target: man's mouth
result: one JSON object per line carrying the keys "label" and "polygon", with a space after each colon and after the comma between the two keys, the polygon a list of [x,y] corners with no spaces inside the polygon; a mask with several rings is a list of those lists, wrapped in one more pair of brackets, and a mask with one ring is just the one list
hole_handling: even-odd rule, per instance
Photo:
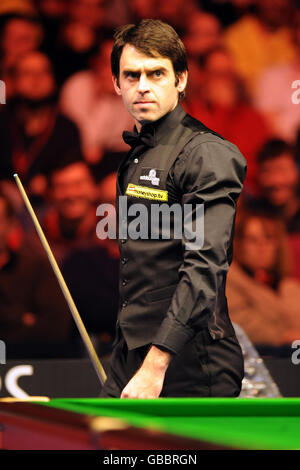
{"label": "man's mouth", "polygon": [[151,104],[155,102],[153,101],[147,100],[143,101],[139,100],[141,101],[137,101],[133,104]]}

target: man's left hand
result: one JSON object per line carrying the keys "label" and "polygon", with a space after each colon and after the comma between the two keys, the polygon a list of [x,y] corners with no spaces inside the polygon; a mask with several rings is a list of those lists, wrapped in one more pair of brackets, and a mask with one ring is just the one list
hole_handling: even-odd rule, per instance
{"label": "man's left hand", "polygon": [[165,374],[171,358],[171,354],[156,347],[152,345],[140,369],[136,373],[123,390],[120,398],[136,398],[143,399],[158,398],[161,392],[163,385]]}

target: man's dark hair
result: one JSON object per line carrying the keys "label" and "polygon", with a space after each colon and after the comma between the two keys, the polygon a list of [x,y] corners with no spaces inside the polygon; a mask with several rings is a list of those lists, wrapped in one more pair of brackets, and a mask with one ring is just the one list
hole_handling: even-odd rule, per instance
{"label": "man's dark hair", "polygon": [[276,158],[284,154],[290,154],[295,160],[295,148],[291,145],[285,141],[280,139],[271,139],[265,143],[261,149],[258,153],[257,158],[258,163],[261,164],[268,160]]}
{"label": "man's dark hair", "polygon": [[138,25],[130,24],[121,27],[117,29],[114,35],[114,43],[111,55],[111,64],[112,74],[119,80],[120,64],[120,59],[123,49],[126,44],[130,44],[138,50],[148,56],[152,57],[161,56],[170,59],[173,65],[176,78],[175,86],[177,85],[179,75],[188,69],[187,58],[186,52],[183,44],[175,30],[169,25],[159,20],[149,19],[144,19]]}

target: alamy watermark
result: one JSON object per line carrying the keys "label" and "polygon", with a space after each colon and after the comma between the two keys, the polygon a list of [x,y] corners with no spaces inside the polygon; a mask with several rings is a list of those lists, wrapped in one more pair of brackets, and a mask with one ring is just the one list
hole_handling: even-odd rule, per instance
{"label": "alamy watermark", "polygon": [[0,80],[0,104],[6,104],[6,86],[4,81]]}
{"label": "alamy watermark", "polygon": [[[204,243],[204,204],[182,204],[176,203],[169,205],[165,203],[157,204],[150,204],[150,208],[144,204],[138,203],[133,203],[128,207],[127,196],[120,196],[118,210],[118,239],[130,239],[134,240],[143,239],[159,240],[182,239],[186,250],[191,250],[195,249],[198,250],[202,248]],[[99,239],[117,239],[117,218],[115,206],[107,203],[99,205],[96,211],[96,215],[103,218],[97,223],[96,232]]]}
{"label": "alamy watermark", "polygon": [[297,104],[296,105],[300,103],[300,80],[294,80],[291,86],[293,89],[297,89],[292,93],[291,99],[293,104]]}
{"label": "alamy watermark", "polygon": [[0,340],[0,364],[6,364],[6,345],[4,341]]}

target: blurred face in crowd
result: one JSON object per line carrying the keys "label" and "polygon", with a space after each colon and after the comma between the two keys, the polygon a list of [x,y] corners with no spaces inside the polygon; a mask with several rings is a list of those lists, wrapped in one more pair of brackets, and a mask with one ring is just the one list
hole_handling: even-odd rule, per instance
{"label": "blurred face in crowd", "polygon": [[269,200],[271,204],[279,207],[284,206],[292,199],[294,198],[297,190],[299,177],[297,167],[292,155],[285,153],[273,159],[267,160],[259,165],[258,180],[263,196]]}
{"label": "blurred face in crowd", "polygon": [[73,221],[83,219],[92,206],[95,199],[95,185],[89,170],[85,163],[81,162],[77,162],[57,171],[52,176],[51,185],[52,183],[52,197],[59,214],[63,219]]}
{"label": "blurred face in crowd", "polygon": [[31,100],[41,100],[53,94],[55,89],[55,84],[53,75],[51,65],[47,57],[41,53],[37,52],[32,52],[23,57],[18,64],[16,71],[14,87],[17,95]]}
{"label": "blurred face in crowd", "polygon": [[215,48],[220,44],[221,40],[221,30],[219,21],[216,17],[208,13],[195,13],[191,18],[188,24],[188,29],[187,34],[184,41],[188,54],[192,56],[201,56],[211,50]]}
{"label": "blurred face in crowd", "polygon": [[2,42],[2,49],[5,57],[7,57],[12,63],[26,53],[34,50],[38,47],[41,41],[42,35],[41,30],[39,26],[25,20],[21,19],[11,19],[5,27]]}
{"label": "blurred face in crowd", "polygon": [[13,220],[12,218],[8,216],[6,206],[4,199],[0,197],[0,253],[7,249],[7,241],[12,228]]}
{"label": "blurred face in crowd", "polygon": [[71,0],[69,8],[69,15],[71,20],[92,28],[98,27],[102,24],[104,15],[103,4],[103,0]]}
{"label": "blurred face in crowd", "polygon": [[267,270],[272,268],[274,266],[277,255],[278,245],[278,235],[276,229],[276,225],[272,221],[256,217],[250,217],[247,221],[241,236],[237,241],[237,249],[236,256],[238,261],[247,268],[254,272],[259,269],[263,269]]}
{"label": "blurred face in crowd", "polygon": [[159,56],[155,57],[150,57],[139,51],[132,45],[126,44],[123,49],[120,60],[120,69],[119,80],[115,77],[113,77],[114,86],[117,93],[122,96],[125,106],[134,118],[138,129],[141,127],[141,121],[145,120],[152,121],[156,121],[175,108],[178,102],[178,93],[184,91],[187,80],[187,72],[182,73],[179,77],[177,83],[171,59]]}
{"label": "blurred face in crowd", "polygon": [[218,50],[211,53],[206,60],[204,83],[205,89],[205,97],[208,102],[214,105],[229,107],[234,105],[238,99],[237,84],[237,78],[231,58],[225,51]]}
{"label": "blurred face in crowd", "polygon": [[133,13],[135,15],[140,19],[144,19],[157,17],[156,16],[158,0],[129,0],[130,9]]}

